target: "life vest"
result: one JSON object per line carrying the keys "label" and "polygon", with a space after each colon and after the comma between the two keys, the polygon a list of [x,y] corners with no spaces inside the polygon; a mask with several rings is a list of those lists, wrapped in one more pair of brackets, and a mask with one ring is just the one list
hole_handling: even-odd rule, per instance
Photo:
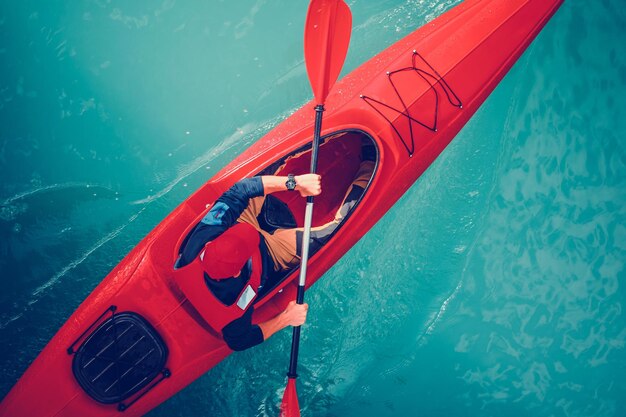
{"label": "life vest", "polygon": [[[204,250],[199,254],[193,262],[179,269],[174,270],[173,277],[176,283],[192,305],[212,328],[219,332],[228,324],[234,320],[240,318],[244,313],[251,306],[258,295],[262,274],[262,261],[260,252],[257,247],[251,258],[251,272],[249,278],[231,305],[227,305],[216,296],[205,282],[205,272],[201,262]],[[245,276],[235,278],[226,278],[230,280],[245,279]]]}

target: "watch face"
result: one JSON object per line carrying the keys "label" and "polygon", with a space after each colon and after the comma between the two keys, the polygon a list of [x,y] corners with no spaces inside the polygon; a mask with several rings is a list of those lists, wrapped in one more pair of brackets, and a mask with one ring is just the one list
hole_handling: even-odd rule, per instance
{"label": "watch face", "polygon": [[286,186],[288,190],[294,190],[296,186],[296,182],[293,176],[289,176],[287,181],[286,182]]}

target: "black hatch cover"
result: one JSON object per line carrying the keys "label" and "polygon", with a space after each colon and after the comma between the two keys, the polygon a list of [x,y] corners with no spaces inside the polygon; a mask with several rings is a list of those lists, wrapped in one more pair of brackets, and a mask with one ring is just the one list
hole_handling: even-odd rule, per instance
{"label": "black hatch cover", "polygon": [[87,394],[100,403],[111,404],[125,400],[140,390],[148,384],[163,371],[168,355],[168,350],[162,338],[152,326],[142,317],[138,314],[130,312],[123,312],[114,315],[102,323],[85,341],[76,352],[73,359],[72,368],[76,379]]}

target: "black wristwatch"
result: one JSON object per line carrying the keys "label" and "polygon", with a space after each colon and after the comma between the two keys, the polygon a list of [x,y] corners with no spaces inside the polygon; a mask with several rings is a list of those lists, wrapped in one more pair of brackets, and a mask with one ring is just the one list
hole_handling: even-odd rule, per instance
{"label": "black wristwatch", "polygon": [[291,191],[295,190],[297,183],[296,185],[295,177],[293,174],[289,174],[288,177],[288,179],[285,184],[287,188],[287,190]]}

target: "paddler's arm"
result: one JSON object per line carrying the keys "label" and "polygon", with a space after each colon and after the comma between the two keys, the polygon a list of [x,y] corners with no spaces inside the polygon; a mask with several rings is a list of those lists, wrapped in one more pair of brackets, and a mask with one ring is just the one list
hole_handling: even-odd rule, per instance
{"label": "paddler's arm", "polygon": [[[321,194],[321,179],[320,175],[314,174],[305,174],[303,175],[295,176],[296,186],[295,190],[300,192],[303,197],[310,196],[315,196]],[[265,195],[281,191],[287,190],[286,183],[289,177],[283,176],[262,176],[261,178],[263,183],[264,193]]]}
{"label": "paddler's arm", "polygon": [[[248,205],[250,199],[275,192],[287,190],[286,183],[288,176],[263,176],[243,179],[236,183],[220,197],[216,201],[208,213],[194,229],[181,252],[181,257],[176,267],[181,268],[193,261],[198,255],[206,243],[216,238],[235,223]],[[313,196],[321,193],[321,183],[320,176],[316,174],[303,174],[295,177],[296,183],[296,189],[303,196]]]}
{"label": "paddler's arm", "polygon": [[305,323],[308,309],[308,304],[298,304],[294,301],[291,301],[283,312],[274,317],[274,318],[259,324],[263,335],[264,340],[266,340],[278,331],[289,326],[300,326]]}
{"label": "paddler's arm", "polygon": [[181,257],[177,267],[182,267],[193,261],[198,255],[206,243],[216,238],[235,223],[241,214],[247,207],[251,198],[262,196],[264,193],[264,186],[261,177],[245,178],[237,182],[228,190],[218,198],[204,218],[196,226],[190,235],[184,247],[181,252]]}
{"label": "paddler's arm", "polygon": [[222,335],[229,348],[235,351],[240,351],[248,349],[261,343],[278,331],[289,326],[298,326],[304,324],[307,315],[308,305],[306,304],[299,305],[292,301],[283,312],[271,319],[263,323],[256,325],[252,325],[252,315],[254,308],[252,307],[246,311],[242,317],[233,321],[222,329]]}

